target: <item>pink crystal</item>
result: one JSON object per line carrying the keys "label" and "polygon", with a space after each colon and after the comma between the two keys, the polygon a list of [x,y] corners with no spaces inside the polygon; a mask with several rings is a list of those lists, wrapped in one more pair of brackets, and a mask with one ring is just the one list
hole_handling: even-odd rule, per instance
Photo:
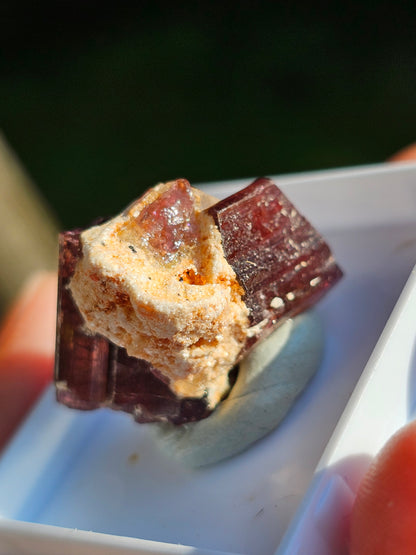
{"label": "pink crystal", "polygon": [[168,189],[162,192],[155,201],[145,207],[135,219],[142,232],[142,242],[168,260],[172,259],[181,247],[195,245],[198,239],[198,229],[195,217],[194,200],[191,187],[188,181],[182,178],[172,182]]}
{"label": "pink crystal", "polygon": [[79,230],[62,233],[59,238],[59,268],[57,336],[55,370],[55,380],[63,386],[57,389],[57,396],[59,401],[75,408],[84,409],[91,409],[99,407],[105,399],[107,382],[105,366],[108,358],[108,343],[104,338],[85,334],[82,317],[77,309],[74,310],[74,304],[68,288],[69,281],[73,274],[76,263],[81,255],[81,248],[79,238]]}

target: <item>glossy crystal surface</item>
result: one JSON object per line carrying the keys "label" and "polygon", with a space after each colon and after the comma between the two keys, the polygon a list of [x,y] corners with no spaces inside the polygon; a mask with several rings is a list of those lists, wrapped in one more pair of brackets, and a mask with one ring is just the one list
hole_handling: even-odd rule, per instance
{"label": "glossy crystal surface", "polygon": [[250,310],[251,325],[259,325],[259,336],[279,323],[284,318],[293,316],[305,310],[317,302],[340,278],[342,274],[334,259],[328,246],[320,234],[298,211],[278,187],[269,178],[259,178],[246,188],[210,207],[208,211],[213,216],[221,234],[225,257],[236,273],[238,280],[245,290],[245,301]]}
{"label": "glossy crystal surface", "polygon": [[81,251],[79,237],[79,231],[71,231],[59,235],[59,270],[58,293],[57,336],[55,368],[55,380],[66,384],[64,389],[57,389],[58,400],[75,408],[84,409],[91,409],[96,408],[102,404],[106,397],[106,374],[104,369],[108,354],[108,343],[103,337],[87,335],[83,329],[83,320],[78,310],[74,305],[71,294],[67,287],[74,270]]}
{"label": "glossy crystal surface", "polygon": [[194,200],[189,182],[184,179],[179,179],[170,183],[168,187],[152,202],[143,208],[135,219],[137,225],[140,229],[142,242],[155,253],[168,260],[172,259],[175,255],[184,245],[189,246],[196,244],[198,237],[198,229],[195,218]]}

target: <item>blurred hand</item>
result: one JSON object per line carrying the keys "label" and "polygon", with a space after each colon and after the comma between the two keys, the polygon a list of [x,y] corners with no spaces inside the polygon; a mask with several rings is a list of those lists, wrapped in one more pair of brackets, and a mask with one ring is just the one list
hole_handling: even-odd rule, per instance
{"label": "blurred hand", "polygon": [[[416,422],[414,421],[400,429],[386,444],[371,464],[362,481],[352,510],[350,532],[350,555],[387,555],[395,553],[402,555],[415,553],[416,495],[415,465],[416,459]],[[388,161],[395,162],[416,161],[416,142],[393,155]]]}
{"label": "blurred hand", "polygon": [[388,161],[393,162],[416,161],[416,143],[414,143],[400,150],[392,156],[390,157]]}
{"label": "blurred hand", "polygon": [[350,555],[415,555],[416,499],[416,476],[415,472],[416,458],[416,421],[412,421],[396,432],[387,442],[372,462],[361,483],[352,510],[350,532]]}
{"label": "blurred hand", "polygon": [[57,280],[56,275],[52,273],[35,274],[24,287],[2,324],[0,331],[0,449],[3,447],[45,387],[52,380],[54,361],[56,313]]}

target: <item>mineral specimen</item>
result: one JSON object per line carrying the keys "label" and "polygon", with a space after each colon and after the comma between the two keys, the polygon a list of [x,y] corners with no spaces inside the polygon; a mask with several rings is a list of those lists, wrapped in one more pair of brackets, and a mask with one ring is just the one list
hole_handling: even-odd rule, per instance
{"label": "mineral specimen", "polygon": [[114,219],[84,232],[67,232],[61,235],[60,270],[56,380],[58,401],[76,408],[87,409],[105,406],[130,412],[141,422],[165,421],[177,424],[205,418],[228,393],[232,383],[230,372],[244,355],[282,322],[314,305],[343,275],[323,238],[296,209],[270,179],[260,178],[238,193],[207,207],[209,199],[181,179],[153,188]]}

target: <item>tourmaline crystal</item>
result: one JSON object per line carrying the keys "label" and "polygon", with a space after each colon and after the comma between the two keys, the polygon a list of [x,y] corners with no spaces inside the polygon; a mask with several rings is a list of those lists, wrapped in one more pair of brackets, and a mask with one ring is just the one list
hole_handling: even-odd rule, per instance
{"label": "tourmaline crystal", "polygon": [[[68,284],[74,272],[76,263],[81,255],[81,249],[79,237],[80,232],[76,230],[63,233],[59,238],[59,270],[58,295],[57,337],[55,367],[56,371],[57,397],[60,402],[78,409],[88,409],[99,408],[106,398],[106,369],[108,354],[108,343],[105,338],[98,336],[92,336],[86,333],[83,327],[83,320],[78,310],[74,305]],[[59,385],[65,383],[65,388]]]}
{"label": "tourmaline crystal", "polygon": [[198,229],[195,218],[194,203],[189,182],[184,179],[175,180],[167,191],[145,207],[135,219],[136,224],[140,229],[142,241],[146,246],[168,261],[173,258],[183,245],[190,246],[194,245],[198,239]]}
{"label": "tourmaline crystal", "polygon": [[244,300],[250,311],[250,318],[254,331],[250,344],[266,334],[285,318],[291,317],[305,310],[317,302],[341,277],[342,273],[323,238],[316,230],[300,213],[276,185],[269,178],[259,178],[246,188],[208,208],[220,231],[225,257],[236,273],[239,282],[245,290]]}

